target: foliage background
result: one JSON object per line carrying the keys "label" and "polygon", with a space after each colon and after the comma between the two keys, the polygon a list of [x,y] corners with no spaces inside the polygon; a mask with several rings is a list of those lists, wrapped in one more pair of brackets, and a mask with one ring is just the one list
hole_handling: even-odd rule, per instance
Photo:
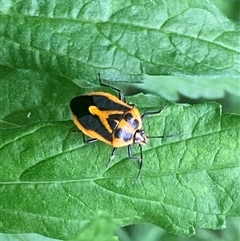
{"label": "foliage background", "polygon": [[[72,96],[79,93],[79,89],[75,90],[74,82],[79,86],[90,86],[90,80],[94,79],[96,84],[96,74],[99,70],[103,76],[109,80],[122,80],[131,82],[145,80],[145,85],[122,86],[127,94],[131,94],[139,92],[159,94],[169,100],[173,100],[182,103],[197,103],[207,100],[217,100],[223,104],[223,112],[240,113],[239,106],[239,72],[235,71],[233,67],[229,65],[229,54],[238,47],[231,43],[229,35],[229,52],[219,51],[216,55],[217,47],[209,56],[209,68],[205,68],[206,63],[193,66],[193,62],[185,59],[180,54],[174,63],[169,62],[169,53],[165,52],[165,46],[160,46],[159,53],[156,53],[155,65],[146,64],[141,67],[137,59],[141,56],[147,62],[147,53],[138,53],[136,59],[132,53],[135,49],[128,49],[130,57],[124,67],[121,62],[109,63],[112,58],[111,46],[100,38],[101,48],[93,41],[93,55],[86,61],[89,50],[77,52],[75,47],[71,50],[68,45],[68,34],[63,35],[69,30],[79,27],[79,22],[62,24],[64,31],[52,36],[52,32],[61,26],[61,21],[55,23],[56,25],[47,24],[47,29],[44,29],[38,18],[40,15],[42,23],[49,20],[34,11],[34,1],[0,1],[1,11],[1,41],[3,47],[1,53],[1,96],[8,96],[12,102],[5,102],[5,98],[1,98],[2,112],[1,128],[9,130],[15,125],[24,126],[29,115],[32,123],[39,123],[52,120],[57,121],[69,119],[68,109],[64,106],[59,106],[56,100],[58,96],[62,96],[62,103],[68,103]],[[188,239],[167,234],[159,228],[148,224],[141,224],[117,231],[120,240],[128,241],[133,240],[177,240]],[[197,235],[189,239],[192,240],[235,240],[239,237],[239,219],[230,219],[229,228],[223,231],[218,231],[214,234],[208,230],[197,230]],[[206,9],[212,9],[215,15],[214,3],[223,15],[219,13],[216,17],[223,22],[226,15],[231,20],[229,27],[239,20],[239,1],[204,1],[202,7],[205,3]],[[105,235],[109,227],[109,223],[115,224],[116,220],[105,217],[95,220],[89,229],[90,233],[101,224]],[[25,239],[44,240],[44,236],[18,235],[8,235],[2,234],[2,240]],[[25,93],[21,85],[25,79],[29,83],[29,95],[34,92],[35,104],[27,103],[28,98],[24,97]],[[68,13],[66,6],[70,6],[74,2],[69,1],[67,5],[65,0],[55,8],[57,14],[63,16]],[[97,21],[101,15],[97,5],[88,8],[94,12],[85,12],[85,20],[90,16],[95,16]],[[47,99],[45,103],[40,89],[36,89],[34,83],[28,80],[39,80]],[[129,17],[125,24],[139,22],[138,15]],[[195,50],[187,49],[189,56],[196,59],[201,58],[201,53],[195,56]],[[168,27],[178,36],[177,24],[173,21]],[[173,38],[174,42],[179,44],[184,47],[189,44],[182,39],[181,45],[178,38]],[[10,83],[15,83],[16,88],[14,92],[7,93]],[[119,49],[130,40],[126,38],[123,42],[119,42]],[[21,18],[21,16],[36,15],[36,19]],[[198,5],[193,1],[183,1],[182,4]],[[20,178],[34,178],[30,172]],[[121,56],[121,50],[116,60],[123,60],[127,56]],[[153,4],[161,1],[143,1],[141,3]],[[82,41],[72,34],[75,44]],[[73,79],[73,85],[65,84],[67,79]],[[52,92],[60,83],[63,87],[59,93],[60,88]],[[183,24],[189,26],[197,23],[191,21]],[[202,44],[192,42],[199,48],[204,48]],[[109,31],[109,26],[104,25],[102,30]],[[121,33],[121,27],[117,27],[115,33]],[[32,47],[28,45],[29,36],[31,36]],[[47,13],[43,3],[42,13]],[[79,237],[75,240],[84,240],[84,237]],[[117,240],[110,235],[109,240]],[[41,1],[36,1],[35,4],[41,5]],[[2,178],[4,169],[2,165],[1,174]],[[2,184],[1,191],[7,186]],[[106,64],[112,66],[112,68],[106,68]],[[117,16],[114,21],[118,20],[121,16]],[[91,41],[87,37],[84,42]],[[86,229],[86,237],[90,235]],[[157,44],[153,43],[153,50]],[[24,101],[24,108],[20,105]],[[144,19],[147,22],[153,19]],[[219,66],[218,72],[214,69]],[[52,52],[48,55],[49,48]],[[35,106],[40,106],[37,111]],[[215,29],[217,33],[221,29]],[[191,31],[187,32],[191,37]],[[160,39],[162,45],[164,39]],[[49,103],[49,97],[53,99]],[[22,197],[21,201],[27,201]],[[103,236],[98,240],[104,240]],[[128,44],[133,47],[134,43]],[[169,75],[164,77],[158,75]],[[91,20],[87,24],[91,25]],[[54,38],[49,40],[49,36]],[[86,56],[81,54],[86,52]],[[14,103],[14,98],[18,98]],[[113,226],[110,232],[114,230]],[[87,29],[83,27],[83,31]],[[88,64],[84,64],[85,60]]]}

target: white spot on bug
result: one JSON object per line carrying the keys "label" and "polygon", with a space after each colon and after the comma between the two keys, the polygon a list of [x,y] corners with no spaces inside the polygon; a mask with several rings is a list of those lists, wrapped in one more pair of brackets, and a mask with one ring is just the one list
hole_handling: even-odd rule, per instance
{"label": "white spot on bug", "polygon": [[27,116],[27,118],[30,118],[31,114],[31,112],[29,112]]}

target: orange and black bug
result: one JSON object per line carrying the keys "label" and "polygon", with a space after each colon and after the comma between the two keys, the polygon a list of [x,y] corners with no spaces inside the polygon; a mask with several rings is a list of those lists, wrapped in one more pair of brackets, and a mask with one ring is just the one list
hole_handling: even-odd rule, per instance
{"label": "orange and black bug", "polygon": [[[138,110],[134,105],[130,105],[124,102],[123,98],[123,94],[121,90],[115,87],[102,83],[99,73],[99,79],[100,85],[112,88],[118,92],[118,97],[104,92],[93,92],[73,98],[70,103],[70,107],[73,114],[73,120],[76,126],[86,135],[93,139],[85,140],[84,134],[84,143],[91,143],[100,140],[114,147],[107,164],[112,160],[116,152],[119,147],[128,146],[128,158],[137,160],[139,167],[139,171],[137,177],[138,179],[142,166],[142,145],[144,145],[148,142],[148,138],[162,138],[165,136],[158,136],[148,137],[142,129],[142,121],[149,115],[159,114],[162,110],[147,112],[142,115],[141,116]],[[140,156],[133,156],[132,149],[132,144],[138,144],[140,149]]]}

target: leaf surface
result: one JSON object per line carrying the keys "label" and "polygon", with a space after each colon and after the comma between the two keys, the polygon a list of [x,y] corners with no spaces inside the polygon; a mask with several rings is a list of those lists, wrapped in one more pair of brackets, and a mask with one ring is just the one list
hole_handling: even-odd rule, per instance
{"label": "leaf surface", "polygon": [[[129,161],[125,147],[119,150],[114,160],[109,167],[105,166],[112,148],[101,142],[88,145],[83,145],[81,133],[73,131],[73,121],[50,121],[2,130],[1,143],[1,197],[0,204],[1,208],[2,232],[34,232],[57,238],[66,238],[73,235],[93,217],[97,211],[105,211],[111,213],[118,224],[125,225],[137,222],[151,222],[175,234],[190,235],[194,234],[194,227],[200,227],[216,229],[225,227],[225,216],[235,216],[239,215],[239,170],[239,116],[221,114],[219,105],[215,103],[207,103],[202,105],[186,106],[169,104],[161,115],[149,117],[144,124],[145,130],[149,135],[164,134],[176,134],[182,132],[182,134],[160,140],[154,139],[144,149],[144,164],[140,180],[136,183],[137,167],[136,163]],[[151,96],[140,95],[135,97],[137,104],[145,103],[144,109],[156,109],[163,105]],[[139,149],[133,148],[137,155]]]}
{"label": "leaf surface", "polygon": [[[76,235],[100,211],[112,214],[115,224],[121,226],[139,222],[151,222],[173,233],[183,235],[193,235],[195,227],[216,229],[225,227],[225,216],[239,216],[239,155],[239,115],[221,114],[221,106],[214,102],[190,106],[174,104],[156,96],[139,94],[126,100],[136,104],[142,113],[148,110],[157,110],[166,105],[165,109],[160,115],[149,117],[144,123],[144,129],[148,135],[176,135],[162,140],[154,139],[143,149],[144,164],[140,180],[136,183],[137,163],[130,162],[125,148],[120,149],[111,165],[105,166],[111,152],[111,147],[99,142],[91,145],[84,145],[81,134],[74,129],[69,106],[72,97],[95,90],[108,91],[110,89],[86,84],[92,81],[97,83],[96,75],[99,71],[107,80],[142,81],[144,74],[159,75],[228,76],[235,79],[239,74],[239,26],[228,20],[208,1],[182,1],[181,4],[174,1],[163,2],[151,1],[130,2],[102,1],[85,2],[81,1],[18,1],[1,1],[0,54],[1,73],[0,154],[0,207],[1,233],[39,233],[43,235],[61,239],[68,239]],[[133,149],[137,156],[139,151],[137,147]]]}
{"label": "leaf surface", "polygon": [[88,80],[94,78],[97,72],[101,72],[103,76],[109,79],[125,81],[141,81],[144,74],[153,75],[167,75],[222,76],[237,77],[239,73],[239,65],[240,61],[239,48],[240,37],[238,25],[227,19],[210,1],[193,1],[185,0],[178,3],[172,0],[167,2],[161,1],[142,1],[138,2],[124,1],[100,1],[88,2],[80,0],[66,2],[62,0],[45,2],[39,1],[27,1],[1,1],[1,14],[0,42],[2,47],[1,54],[1,64],[12,68],[21,68],[39,70],[52,74],[56,74],[71,79],[79,79]]}

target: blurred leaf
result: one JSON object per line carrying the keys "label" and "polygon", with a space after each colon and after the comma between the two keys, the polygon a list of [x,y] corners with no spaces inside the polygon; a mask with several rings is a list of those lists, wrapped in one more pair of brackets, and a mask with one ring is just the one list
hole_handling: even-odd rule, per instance
{"label": "blurred leaf", "polygon": [[[209,241],[207,240],[216,241],[227,241],[239,240],[240,236],[240,229],[239,224],[240,218],[236,219],[232,218],[231,219],[227,219],[227,228],[223,230],[211,230],[201,229],[197,229],[195,237],[191,237],[191,241]],[[185,237],[181,237],[167,233],[165,233],[165,234],[161,236],[161,240],[164,241],[185,241],[186,239]]]}
{"label": "blurred leaf", "polygon": [[95,217],[87,227],[79,234],[77,238],[71,239],[71,241],[91,241],[95,240],[100,241],[115,241],[119,240],[115,235],[114,237],[114,232],[116,228],[116,225],[112,218],[110,216],[102,214]]}
{"label": "blurred leaf", "polygon": [[238,0],[231,1],[221,0],[212,0],[214,1],[210,1],[215,4],[223,14],[227,16],[227,17],[239,22],[240,20],[239,10],[240,6],[240,1]]}
{"label": "blurred leaf", "polygon": [[1,234],[1,241],[34,241],[32,240],[37,241],[61,241],[59,240],[50,238],[42,236],[43,235],[35,234],[2,234],[1,232],[0,236]]}
{"label": "blurred leaf", "polygon": [[1,0],[1,26],[0,30],[1,58],[1,65],[13,68],[20,68],[43,71],[47,73],[59,75],[69,79],[80,79],[89,81],[95,77],[97,72],[101,72],[103,77],[114,80],[129,81],[141,81],[144,74],[153,75],[163,75],[226,76],[237,77],[239,73],[239,44],[240,38],[239,25],[228,19],[220,12],[214,4],[209,1],[183,0],[177,4],[174,0],[166,1],[149,0],[135,1],[99,1],[88,2],[80,0],[36,1],[32,2],[31,0],[19,1]]}
{"label": "blurred leaf", "polygon": [[[184,241],[188,240],[193,241],[229,241],[240,240],[240,228],[239,224],[240,220],[239,218],[229,218],[225,221],[227,221],[227,225],[226,229],[222,230],[196,229],[196,235],[190,238],[186,237],[177,236],[167,232],[160,228],[152,224],[145,223],[132,225],[129,227],[122,228],[117,231],[120,241],[135,241],[133,240],[142,241]],[[121,234],[125,232],[125,235],[129,235],[128,239],[123,239]],[[121,232],[119,231],[124,230]]]}
{"label": "blurred leaf", "polygon": [[134,84],[134,86],[138,87],[141,91],[145,93],[150,92],[161,96],[167,99],[176,101],[179,100],[179,96],[180,94],[189,98],[194,99],[201,98],[210,99],[214,99],[223,98],[227,92],[237,96],[240,99],[240,81],[239,77],[233,78],[222,76],[217,78],[203,77],[199,78],[193,77],[187,77],[165,76],[146,76],[145,82],[141,84]]}
{"label": "blurred leaf", "polygon": [[[102,213],[97,215],[86,225],[85,226],[80,234],[78,234],[76,238],[70,240],[73,241],[91,241],[95,240],[100,241],[117,241],[118,239],[115,235],[114,237],[114,232],[116,228],[116,222],[108,215]],[[28,241],[58,241],[57,239],[53,239],[36,234],[0,234],[1,236],[1,241],[23,241],[21,240]]]}

